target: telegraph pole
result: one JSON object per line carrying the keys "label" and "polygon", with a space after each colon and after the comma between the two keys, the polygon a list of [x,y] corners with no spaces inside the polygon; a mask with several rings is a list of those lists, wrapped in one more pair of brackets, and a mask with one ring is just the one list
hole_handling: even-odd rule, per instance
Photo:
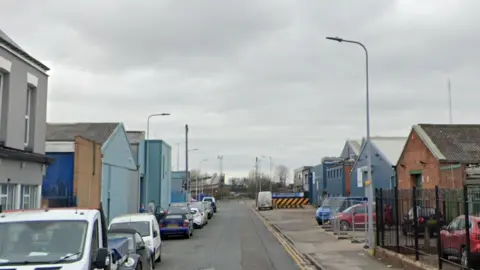
{"label": "telegraph pole", "polygon": [[218,155],[218,157],[217,157],[219,160],[219,173],[220,177],[222,176],[223,172],[223,155]]}
{"label": "telegraph pole", "polygon": [[[258,157],[256,157],[255,164],[255,181],[256,185],[255,196],[256,205],[258,208],[258,189],[259,185],[258,176]],[[260,188],[261,190],[261,187]]]}
{"label": "telegraph pole", "polygon": [[451,86],[451,82],[449,77],[448,82],[448,94],[449,110],[449,124],[453,124],[452,109],[452,101]]}
{"label": "telegraph pole", "polygon": [[189,171],[188,162],[188,134],[189,130],[188,125],[187,123],[185,126],[185,150],[186,158],[185,156],[186,172],[186,179],[188,195],[188,201],[192,200],[191,199],[191,184]]}

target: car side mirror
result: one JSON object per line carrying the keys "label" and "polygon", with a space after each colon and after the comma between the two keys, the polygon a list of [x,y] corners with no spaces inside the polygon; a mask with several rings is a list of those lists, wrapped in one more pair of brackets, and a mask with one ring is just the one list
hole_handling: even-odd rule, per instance
{"label": "car side mirror", "polygon": [[158,233],[155,229],[153,232],[153,237],[157,237],[158,235]]}
{"label": "car side mirror", "polygon": [[143,244],[141,243],[137,245],[137,250],[144,250],[146,248],[145,244]]}
{"label": "car side mirror", "polygon": [[449,230],[448,226],[444,226],[446,225],[442,226],[441,225],[441,230],[449,231],[447,230]]}
{"label": "car side mirror", "polygon": [[107,269],[110,264],[110,253],[108,249],[104,248],[100,248],[97,252],[96,257],[92,264],[96,269]]}

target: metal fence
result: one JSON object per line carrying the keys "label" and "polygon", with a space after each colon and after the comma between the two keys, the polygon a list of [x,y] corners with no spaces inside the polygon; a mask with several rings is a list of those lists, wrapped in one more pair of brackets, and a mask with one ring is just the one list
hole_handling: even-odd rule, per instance
{"label": "metal fence", "polygon": [[[377,225],[376,234],[376,245],[400,253],[419,261],[444,269],[446,265],[454,265],[463,269],[472,269],[473,264],[472,260],[480,255],[480,250],[470,249],[472,245],[480,244],[480,217],[476,216],[480,213],[480,187],[464,186],[463,189],[444,189],[436,187],[432,189],[423,189],[415,187],[411,189],[376,189],[376,203],[375,220]],[[468,231],[465,224],[470,224]]]}

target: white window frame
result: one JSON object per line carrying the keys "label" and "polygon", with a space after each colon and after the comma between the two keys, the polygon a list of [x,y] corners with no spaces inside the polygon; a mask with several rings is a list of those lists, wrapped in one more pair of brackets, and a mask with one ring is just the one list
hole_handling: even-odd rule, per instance
{"label": "white window frame", "polygon": [[[16,191],[17,185],[13,184],[3,183],[4,184],[0,184],[0,203],[2,206],[2,210],[7,210],[16,209],[17,205],[16,200]],[[7,194],[2,193],[5,187],[6,193]],[[6,205],[3,203],[6,202]]]}
{"label": "white window frame", "polygon": [[[19,208],[26,209],[37,208],[38,200],[38,196],[39,190],[38,185],[22,185],[22,192],[21,196],[22,198],[21,207]],[[29,190],[28,191],[28,192],[25,191]]]}
{"label": "white window frame", "polygon": [[30,86],[27,86],[26,95],[26,104],[25,117],[25,121],[24,126],[25,124],[24,144],[26,146],[28,146],[30,142],[30,129],[31,109],[31,105],[33,93],[34,89]]}

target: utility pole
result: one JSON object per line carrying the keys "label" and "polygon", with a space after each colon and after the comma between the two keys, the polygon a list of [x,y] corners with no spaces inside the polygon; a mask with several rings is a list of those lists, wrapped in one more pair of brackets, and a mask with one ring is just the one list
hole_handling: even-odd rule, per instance
{"label": "utility pole", "polygon": [[188,193],[187,197],[189,202],[191,199],[191,185],[189,169],[188,164],[188,134],[189,130],[188,125],[187,123],[185,126],[185,152],[186,156],[185,156],[186,174],[186,180]]}
{"label": "utility pole", "polygon": [[273,183],[272,167],[272,157],[269,157],[270,165],[269,163],[270,167],[270,192],[273,193],[273,188],[272,181]]}
{"label": "utility pole", "polygon": [[181,170],[179,168],[180,152],[180,143],[177,143],[177,163],[176,168],[177,166],[177,171]]}
{"label": "utility pole", "polygon": [[220,177],[222,176],[223,172],[223,155],[218,155],[218,157],[217,157],[219,160],[219,173]]}
{"label": "utility pole", "polygon": [[258,157],[256,157],[255,164],[255,181],[256,185],[255,196],[256,205],[258,208],[258,189],[259,185],[258,178]]}

